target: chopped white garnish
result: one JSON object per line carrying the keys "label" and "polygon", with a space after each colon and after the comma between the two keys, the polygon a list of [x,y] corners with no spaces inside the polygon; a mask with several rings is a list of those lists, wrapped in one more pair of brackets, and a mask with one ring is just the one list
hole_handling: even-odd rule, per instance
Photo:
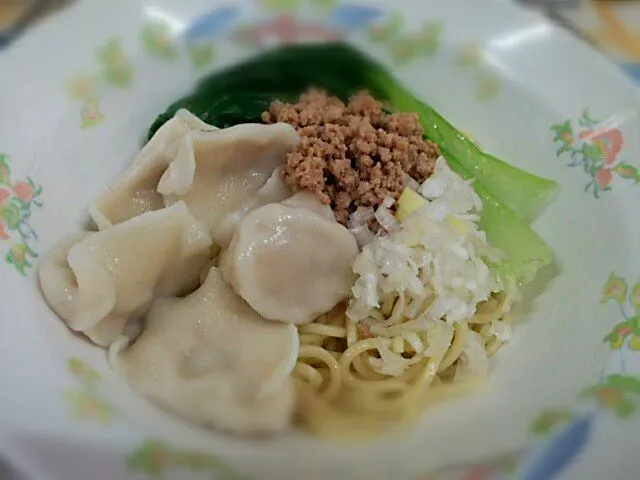
{"label": "chopped white garnish", "polygon": [[463,349],[454,378],[456,382],[469,380],[474,377],[488,373],[489,369],[489,359],[483,342],[481,337],[478,333],[469,330],[466,344]]}
{"label": "chopped white garnish", "polygon": [[494,320],[490,326],[490,333],[495,336],[498,340],[502,342],[506,342],[510,339],[511,329],[510,325],[502,321]]}
{"label": "chopped white garnish", "polygon": [[[432,320],[445,319],[448,323],[465,322],[474,314],[478,303],[489,298],[495,286],[495,281],[483,259],[487,255],[497,255],[487,242],[486,235],[478,228],[478,214],[482,207],[481,201],[469,183],[449,169],[444,158],[437,160],[435,172],[420,188],[429,201],[404,220],[399,231],[385,237],[378,237],[365,246],[352,267],[358,278],[352,290],[353,294],[347,313],[352,321],[367,321],[371,316],[371,310],[377,308],[390,296],[403,292],[413,299],[426,300],[428,296],[435,298],[425,313]],[[385,209],[380,207],[375,215],[386,230],[389,222],[386,218],[381,222],[378,214]]]}
{"label": "chopped white garnish", "polygon": [[389,208],[382,205],[375,212],[375,217],[378,222],[383,229],[387,232],[392,233],[398,231],[400,225],[393,212]]}
{"label": "chopped white garnish", "polygon": [[450,347],[453,339],[454,332],[454,328],[450,325],[442,321],[436,321],[431,324],[428,330],[427,337],[428,335],[428,347],[424,353],[427,358],[442,358]]}

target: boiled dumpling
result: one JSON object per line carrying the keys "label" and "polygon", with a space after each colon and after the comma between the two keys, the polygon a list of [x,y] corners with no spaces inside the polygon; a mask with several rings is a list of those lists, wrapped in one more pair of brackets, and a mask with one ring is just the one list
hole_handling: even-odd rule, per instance
{"label": "boiled dumpling", "polygon": [[181,202],[169,208],[147,213],[97,233],[77,234],[62,240],[45,258],[39,270],[40,283],[45,297],[52,309],[74,330],[84,333],[99,345],[108,346],[118,337],[128,320],[143,313],[155,296],[170,296],[187,293],[198,287],[202,267],[209,259],[210,236],[190,214],[185,204]]}
{"label": "boiled dumpling", "polygon": [[227,250],[221,258],[221,268],[225,278],[242,297],[259,313],[265,318],[299,325],[307,323],[330,310],[348,295],[355,279],[352,270],[352,264],[358,254],[358,247],[355,239],[349,231],[329,216],[327,211],[314,196],[302,191],[285,202],[263,206],[249,213],[239,225]]}
{"label": "boiled dumpling", "polygon": [[287,153],[295,149],[300,137],[289,124],[277,123],[271,125],[243,124],[212,132],[190,132],[180,139],[175,158],[159,183],[158,191],[163,194],[167,205],[184,200],[195,217],[206,225],[216,243],[223,247],[228,244],[235,225],[227,221],[236,214],[241,218],[247,202],[264,186],[276,167],[285,161]]}
{"label": "boiled dumpling", "polygon": [[249,212],[263,205],[271,203],[276,203],[288,199],[291,195],[291,191],[282,178],[282,173],[283,167],[279,166],[273,172],[271,176],[263,186],[258,190],[256,194],[250,197],[239,207],[232,212],[223,217],[218,223],[215,236],[219,245],[228,246],[234,232],[238,225]]}
{"label": "boiled dumpling", "polygon": [[[293,127],[282,122],[270,125],[254,124],[243,124],[220,130],[203,122],[185,110],[176,113],[171,125],[167,124],[160,129],[116,184],[100,196],[90,209],[91,216],[101,229],[128,219],[141,213],[169,206],[178,201],[185,201],[193,215],[207,227],[216,242],[221,246],[227,246],[237,222],[252,204],[249,200],[264,186],[276,168],[285,161],[287,153],[295,148],[300,138]],[[269,189],[271,194],[280,194],[278,190]]]}
{"label": "boiled dumpling", "polygon": [[323,204],[319,201],[316,195],[307,191],[298,191],[296,194],[285,199],[281,202],[283,205],[295,208],[302,208],[307,209],[332,221],[336,220],[333,211],[329,205]]}
{"label": "boiled dumpling", "polygon": [[298,356],[299,341],[296,327],[290,325],[267,321],[248,306],[224,281],[218,269],[214,267],[210,270],[205,282],[197,291],[183,299],[166,299],[155,302],[146,317],[145,330],[133,345],[116,357],[114,366],[124,374],[133,388],[165,408],[198,423],[243,433],[255,433],[279,430],[289,425],[294,407],[294,390],[290,376]]}
{"label": "boiled dumpling", "polygon": [[275,203],[282,201],[290,197],[292,193],[289,187],[285,183],[283,179],[283,173],[284,169],[283,165],[279,165],[273,172],[263,187],[258,190],[256,197],[260,203],[260,204]]}
{"label": "boiled dumpling", "polygon": [[135,158],[130,166],[117,182],[100,195],[90,207],[90,215],[100,230],[129,219],[146,212],[160,209],[164,207],[164,201],[162,195],[157,192],[157,185],[175,155],[175,141],[190,131],[212,131],[218,129],[207,124],[186,110],[182,109],[175,114],[173,118],[163,125]]}

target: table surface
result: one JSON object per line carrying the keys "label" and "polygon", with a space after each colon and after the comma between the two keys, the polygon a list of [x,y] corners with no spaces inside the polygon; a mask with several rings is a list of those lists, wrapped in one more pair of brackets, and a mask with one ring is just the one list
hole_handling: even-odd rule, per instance
{"label": "table surface", "polygon": [[44,18],[63,7],[71,3],[76,0],[0,0],[0,32],[4,29],[10,26],[32,7],[35,3],[43,3],[43,8],[39,12],[37,19]]}
{"label": "table surface", "polygon": [[[540,10],[551,18],[609,55],[631,76],[640,84],[640,0],[515,0],[530,8]],[[24,13],[36,0],[0,0],[0,33]],[[39,18],[44,18],[76,0],[42,0],[49,6],[40,13]]]}
{"label": "table surface", "polygon": [[4,26],[9,24],[17,18],[24,8],[23,5],[26,3],[22,0],[8,0],[0,4],[0,27]]}

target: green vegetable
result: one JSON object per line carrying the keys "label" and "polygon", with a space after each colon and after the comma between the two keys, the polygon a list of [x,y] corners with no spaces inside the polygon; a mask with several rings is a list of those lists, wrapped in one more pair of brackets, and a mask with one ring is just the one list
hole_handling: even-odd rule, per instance
{"label": "green vegetable", "polygon": [[[483,202],[483,211],[480,228],[486,232],[488,241],[490,245],[503,251],[508,258],[501,263],[492,265],[492,269],[499,277],[508,284],[512,280],[519,285],[525,285],[531,282],[541,268],[553,262],[553,253],[545,243],[529,225],[510,208],[501,203],[499,199],[489,190],[479,182],[474,182],[474,188]],[[455,160],[449,159],[448,163],[451,168],[466,179],[472,178],[471,174]]]}
{"label": "green vegetable", "polygon": [[185,108],[209,123],[223,128],[240,123],[262,122],[261,116],[273,100],[294,101],[309,87],[318,87],[344,100],[365,88],[391,110],[415,112],[419,114],[427,137],[438,144],[452,169],[462,176],[475,179],[474,187],[484,203],[482,227],[487,233],[490,243],[507,254],[509,260],[495,267],[501,276],[525,284],[532,280],[539,268],[552,262],[552,253],[542,240],[528,225],[549,202],[557,187],[555,182],[537,177],[507,164],[492,156],[482,152],[460,132],[431,108],[421,102],[380,65],[362,53],[344,44],[290,46],[277,49],[207,77],[198,84],[194,92],[176,102],[157,118],[150,130],[149,137],[181,108]]}
{"label": "green vegetable", "polygon": [[396,82],[392,83],[393,78],[386,81],[389,86],[388,95],[394,107],[399,111],[411,111],[419,114],[427,138],[437,143],[446,159],[453,158],[506,205],[528,223],[535,219],[552,199],[558,187],[556,182],[538,177],[515,167],[479,150],[476,145],[467,138],[434,110],[421,102]]}
{"label": "green vegetable", "polygon": [[532,221],[550,201],[558,186],[555,182],[540,178],[516,168],[480,151],[476,146],[431,108],[421,102],[380,65],[359,51],[344,44],[287,46],[264,54],[207,77],[198,84],[194,92],[171,105],[154,123],[149,132],[149,137],[180,108],[186,108],[207,122],[223,128],[239,123],[261,122],[261,115],[273,100],[294,101],[310,86],[316,86],[345,100],[358,91],[365,88],[395,111],[410,111],[419,113],[427,137],[437,143],[447,159],[453,158],[506,205],[527,222]]}
{"label": "green vegetable", "polygon": [[316,86],[344,100],[361,90],[367,88],[367,76],[370,60],[354,49],[341,44],[329,44],[320,46],[314,45],[286,47],[269,52],[206,77],[196,87],[194,92],[178,100],[156,119],[149,132],[149,138],[181,108],[186,108],[207,122],[223,128],[239,123],[262,122],[261,113],[267,110],[272,100],[294,101],[311,86]]}

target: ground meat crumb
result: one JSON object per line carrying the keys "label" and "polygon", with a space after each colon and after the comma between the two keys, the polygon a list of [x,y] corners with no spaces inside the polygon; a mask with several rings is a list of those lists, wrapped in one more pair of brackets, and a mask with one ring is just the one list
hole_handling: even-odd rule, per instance
{"label": "ground meat crumb", "polygon": [[262,118],[267,123],[285,122],[294,126],[302,138],[298,148],[288,155],[283,174],[284,182],[294,190],[307,190],[316,194],[323,203],[331,205],[338,221],[346,225],[350,215],[359,206],[378,207],[387,195],[397,199],[405,187],[405,173],[421,183],[433,173],[436,159],[441,155],[437,144],[423,138],[424,132],[416,113],[385,113],[382,104],[366,92],[357,93],[347,105],[335,97],[330,97],[320,90],[312,89],[301,96],[299,103],[290,105],[276,100]]}

